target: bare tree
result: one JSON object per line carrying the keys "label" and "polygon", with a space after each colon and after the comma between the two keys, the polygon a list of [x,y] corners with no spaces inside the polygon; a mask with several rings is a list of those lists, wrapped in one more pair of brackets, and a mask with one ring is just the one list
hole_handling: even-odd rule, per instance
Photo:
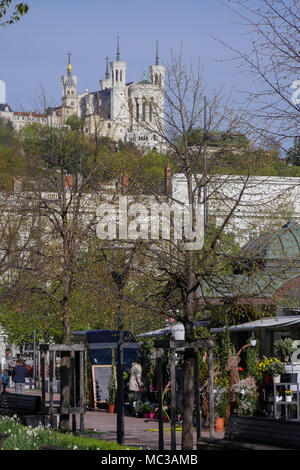
{"label": "bare tree", "polygon": [[254,90],[248,92],[249,116],[253,117],[253,126],[263,138],[278,142],[283,146],[291,139],[299,136],[300,113],[299,90],[299,23],[300,13],[298,1],[274,0],[260,0],[259,2],[240,0],[224,2],[235,14],[239,22],[245,29],[245,33],[249,39],[249,50],[244,52],[233,46],[227,44],[225,39],[217,39],[233,53],[232,59],[236,61],[240,70],[255,80]]}
{"label": "bare tree", "polygon": [[[156,282],[157,311],[184,323],[186,341],[194,340],[194,322],[199,308],[199,297],[204,298],[208,297],[206,288],[208,282],[215,295],[242,297],[254,295],[244,289],[248,274],[230,286],[226,274],[233,274],[234,269],[244,269],[247,263],[240,259],[235,246],[228,244],[227,233],[233,228],[237,238],[241,237],[245,217],[255,219],[268,212],[267,207],[275,207],[283,193],[274,186],[270,189],[268,176],[256,179],[251,176],[261,155],[249,144],[237,150],[233,138],[248,131],[245,127],[245,112],[241,110],[234,110],[229,99],[224,99],[221,91],[209,93],[203,80],[200,65],[194,68],[185,66],[181,52],[177,58],[172,54],[170,65],[166,68],[165,85],[162,89],[164,99],[151,103],[152,111],[151,119],[139,120],[139,126],[147,133],[156,133],[160,142],[169,156],[176,174],[173,180],[173,190],[168,192],[163,196],[154,190],[153,199],[159,203],[176,204],[180,207],[189,207],[194,235],[200,240],[204,224],[205,234],[205,241],[189,251],[186,244],[189,239],[186,232],[180,240],[170,238],[164,241],[151,239],[143,244],[145,257],[148,258],[147,275],[150,270]],[[184,359],[184,415],[182,439],[182,449],[193,449],[193,418],[195,353],[193,349],[186,349]],[[217,175],[215,169],[215,159],[208,153],[208,144],[219,142],[218,158],[222,159],[228,149],[233,155],[238,153],[247,159],[247,170],[245,175]],[[150,104],[151,94],[150,85],[145,84],[145,102]],[[197,210],[204,207],[203,224],[197,224]],[[200,131],[196,143],[193,138],[196,128]],[[184,224],[184,218],[178,222],[180,230]],[[270,286],[271,278],[265,283]],[[280,223],[286,217],[282,214]],[[262,275],[257,271],[257,279]],[[160,120],[163,113],[166,119]],[[157,289],[157,283],[162,287]],[[175,233],[176,228],[171,224]],[[172,227],[168,234],[172,234]]]}

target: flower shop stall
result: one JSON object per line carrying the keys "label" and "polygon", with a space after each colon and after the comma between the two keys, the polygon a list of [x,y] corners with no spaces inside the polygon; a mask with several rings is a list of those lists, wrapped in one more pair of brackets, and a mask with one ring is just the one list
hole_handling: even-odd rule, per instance
{"label": "flower shop stall", "polygon": [[[268,416],[281,417],[284,419],[300,419],[299,412],[300,365],[300,315],[289,315],[287,316],[265,318],[229,327],[230,336],[234,345],[238,347],[250,337],[253,344],[257,344],[259,348],[258,354],[261,359],[257,364],[257,369],[256,378],[260,384],[260,388],[262,399],[260,403],[261,407],[260,411],[264,412]],[[210,330],[215,333],[221,333],[226,330],[223,328],[215,328]]]}

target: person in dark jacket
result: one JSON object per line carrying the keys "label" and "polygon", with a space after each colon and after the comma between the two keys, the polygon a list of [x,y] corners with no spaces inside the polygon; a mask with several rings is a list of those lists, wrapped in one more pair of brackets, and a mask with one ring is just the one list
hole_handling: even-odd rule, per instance
{"label": "person in dark jacket", "polygon": [[12,377],[15,384],[15,392],[18,394],[24,394],[25,390],[25,377],[26,379],[28,373],[27,369],[24,365],[23,361],[19,360],[21,361],[18,361],[18,365],[14,368]]}

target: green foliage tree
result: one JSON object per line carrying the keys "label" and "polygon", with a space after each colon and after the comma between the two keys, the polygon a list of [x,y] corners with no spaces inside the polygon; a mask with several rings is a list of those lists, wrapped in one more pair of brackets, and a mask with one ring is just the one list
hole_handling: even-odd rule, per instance
{"label": "green foliage tree", "polygon": [[[14,2],[11,0],[1,0],[0,3],[0,19],[3,19],[9,12],[9,19],[0,22],[0,26],[4,26],[16,23],[17,22],[28,12],[29,8],[29,4],[26,2]],[[13,7],[12,11],[9,10],[13,5]]]}
{"label": "green foliage tree", "polygon": [[287,151],[286,156],[286,161],[290,164],[295,166],[300,167],[300,141],[298,137],[297,139],[295,139],[293,147]]}

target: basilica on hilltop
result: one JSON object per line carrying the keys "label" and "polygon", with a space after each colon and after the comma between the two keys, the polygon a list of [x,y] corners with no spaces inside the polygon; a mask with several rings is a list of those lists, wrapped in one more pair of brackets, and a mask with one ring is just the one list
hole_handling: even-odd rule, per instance
{"label": "basilica on hilltop", "polygon": [[164,121],[164,100],[165,66],[159,63],[158,42],[156,42],[156,52],[155,63],[148,68],[148,74],[146,68],[140,81],[126,82],[127,63],[121,60],[119,38],[118,36],[116,56],[112,62],[106,56],[106,68],[105,77],[99,80],[99,89],[95,91],[86,90],[80,93],[78,89],[78,77],[72,73],[71,52],[68,53],[67,73],[61,77],[61,88],[62,94],[61,105],[53,107],[48,107],[44,113],[14,111],[5,103],[0,103],[0,116],[11,121],[15,129],[19,130],[30,122],[37,122],[55,127],[66,125],[69,118],[74,115],[82,119],[84,123],[84,133],[93,135],[106,136],[116,141],[133,142],[138,146],[158,149],[162,150],[162,140],[159,136],[163,133]]}

